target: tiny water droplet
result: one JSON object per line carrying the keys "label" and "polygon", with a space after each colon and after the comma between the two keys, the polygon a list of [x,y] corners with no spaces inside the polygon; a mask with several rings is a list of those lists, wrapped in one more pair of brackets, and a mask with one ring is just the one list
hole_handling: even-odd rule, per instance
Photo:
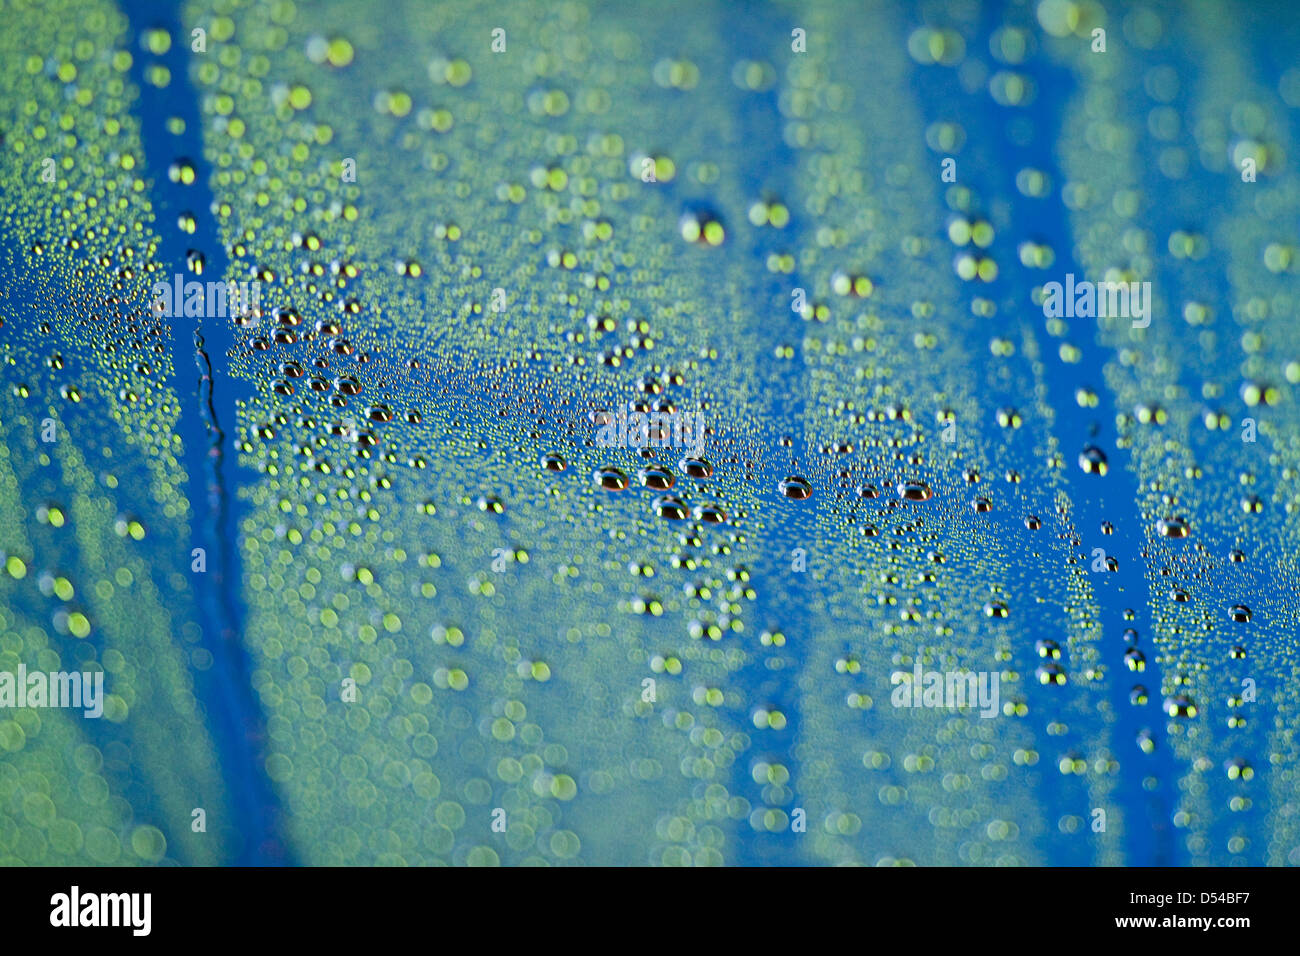
{"label": "tiny water droplet", "polygon": [[1085,474],[1104,476],[1108,473],[1108,462],[1107,457],[1103,451],[1095,446],[1088,445],[1080,453],[1078,457],[1078,465]]}
{"label": "tiny water droplet", "polygon": [[1067,677],[1065,672],[1059,665],[1052,663],[1047,663],[1039,666],[1036,670],[1036,676],[1040,684],[1045,685],[1061,686],[1067,683]]}
{"label": "tiny water droplet", "polygon": [[1181,516],[1157,520],[1157,532],[1163,536],[1173,538],[1184,538],[1190,535],[1190,528],[1186,519]]}

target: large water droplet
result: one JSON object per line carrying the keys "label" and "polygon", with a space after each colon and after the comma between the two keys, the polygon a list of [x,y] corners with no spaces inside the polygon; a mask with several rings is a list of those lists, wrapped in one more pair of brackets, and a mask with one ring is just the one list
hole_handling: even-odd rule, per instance
{"label": "large water droplet", "polygon": [[713,465],[704,458],[685,457],[679,462],[679,466],[685,474],[693,478],[702,479],[709,478],[713,473]]}
{"label": "large water droplet", "polygon": [[640,471],[639,478],[643,487],[659,490],[666,490],[672,488],[675,483],[675,479],[671,472],[666,468],[658,466],[650,466]]}
{"label": "large water droplet", "polygon": [[797,476],[791,476],[781,481],[778,486],[782,494],[789,498],[796,499],[805,499],[811,496],[813,490],[811,484],[804,478]]}
{"label": "large water droplet", "polygon": [[681,499],[670,496],[662,496],[655,499],[653,506],[659,516],[671,520],[683,520],[687,518],[689,513],[687,506]]}
{"label": "large water droplet", "polygon": [[901,499],[912,501],[924,501],[932,498],[933,492],[929,485],[923,481],[901,481],[896,486],[896,492]]}
{"label": "large water droplet", "polygon": [[607,490],[616,491],[624,490],[628,484],[627,476],[619,469],[611,466],[603,466],[596,469],[593,473],[593,481],[599,486]]}
{"label": "large water droplet", "polygon": [[727,514],[721,507],[715,504],[702,504],[696,506],[693,510],[694,517],[701,522],[712,524],[719,524],[727,522]]}

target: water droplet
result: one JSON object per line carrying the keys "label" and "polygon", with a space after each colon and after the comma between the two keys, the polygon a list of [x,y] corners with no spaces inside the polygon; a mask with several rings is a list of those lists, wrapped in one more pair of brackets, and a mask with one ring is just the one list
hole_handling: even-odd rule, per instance
{"label": "water droplet", "polygon": [[1225,772],[1230,780],[1240,780],[1247,781],[1252,779],[1254,775],[1253,769],[1247,761],[1241,758],[1232,758],[1225,762]]}
{"label": "water droplet", "polygon": [[1036,676],[1040,684],[1047,685],[1060,686],[1066,684],[1067,678],[1065,671],[1058,665],[1053,663],[1048,663],[1039,666],[1036,670]]}
{"label": "water droplet", "polygon": [[702,504],[696,506],[693,510],[694,517],[701,522],[712,524],[719,524],[727,522],[727,515],[721,507],[715,504]]}
{"label": "water droplet", "polygon": [[197,177],[196,170],[192,162],[187,158],[182,157],[175,160],[169,165],[168,174],[170,181],[184,185],[192,185]]}
{"label": "water droplet", "polygon": [[1134,411],[1137,420],[1143,424],[1153,424],[1162,426],[1168,422],[1168,414],[1163,408],[1157,405],[1143,403],[1135,406]]}
{"label": "water droplet", "polygon": [[721,221],[714,215],[706,211],[693,211],[686,212],[682,217],[679,226],[682,238],[688,242],[717,247],[725,240],[725,229]]}
{"label": "water droplet", "polygon": [[1105,476],[1108,472],[1108,462],[1107,457],[1103,451],[1095,446],[1088,445],[1080,453],[1078,457],[1078,464],[1083,473],[1100,476]]}
{"label": "water droplet", "polygon": [[662,496],[654,499],[653,506],[659,516],[669,520],[685,520],[689,513],[687,506],[681,499],[671,496]]}
{"label": "water droplet", "polygon": [[1184,538],[1190,536],[1190,528],[1186,519],[1181,516],[1157,520],[1156,531],[1163,536],[1173,538]]}
{"label": "water droplet", "polygon": [[912,501],[923,501],[932,499],[933,493],[929,485],[922,481],[901,481],[896,486],[896,492],[901,499]]}
{"label": "water droplet", "polygon": [[628,484],[627,476],[619,469],[611,466],[603,466],[593,471],[593,481],[599,486],[607,490],[616,491],[624,490]]}
{"label": "water droplet", "polygon": [[804,478],[797,476],[791,476],[781,481],[778,486],[782,494],[789,498],[796,499],[805,499],[811,496],[813,490],[811,484]]}
{"label": "water droplet", "polygon": [[704,458],[685,457],[679,462],[679,466],[686,475],[698,479],[707,479],[713,475],[713,465]]}
{"label": "water droplet", "polygon": [[667,490],[672,488],[675,483],[675,476],[666,468],[658,466],[650,466],[640,471],[639,478],[643,487],[659,490]]}

